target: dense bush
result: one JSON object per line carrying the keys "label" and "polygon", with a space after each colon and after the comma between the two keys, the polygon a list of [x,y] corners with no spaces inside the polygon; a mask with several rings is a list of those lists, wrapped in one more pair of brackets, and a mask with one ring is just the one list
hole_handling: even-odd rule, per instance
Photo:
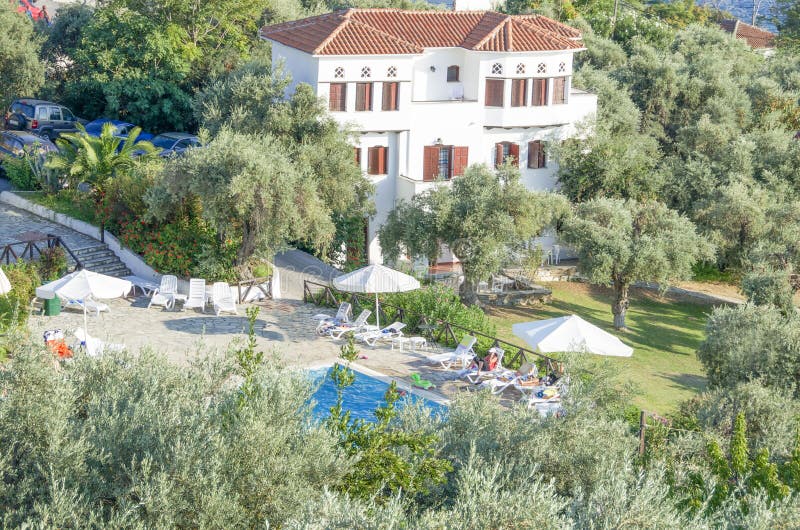
{"label": "dense bush", "polygon": [[731,388],[742,382],[761,380],[763,384],[771,388],[786,389],[796,392],[800,381],[800,317],[794,313],[784,316],[779,309],[773,306],[755,306],[749,304],[737,307],[716,308],[709,319],[706,328],[706,339],[698,351],[698,357],[705,367],[710,385]]}
{"label": "dense bush", "polygon": [[38,269],[42,281],[47,282],[55,280],[64,275],[67,269],[68,264],[65,251],[60,247],[50,247],[42,250],[39,258]]}
{"label": "dense bush", "polygon": [[23,260],[8,266],[3,265],[3,271],[11,284],[12,290],[6,295],[0,295],[0,331],[24,325],[28,319],[30,303],[34,296],[36,287],[41,284],[37,268],[34,264]]}
{"label": "dense bush", "polygon": [[792,310],[793,306],[793,291],[786,271],[764,271],[750,273],[745,275],[742,280],[742,291],[747,297],[748,301],[756,305],[772,305],[786,311]]}
{"label": "dense bush", "polygon": [[41,188],[41,184],[38,178],[32,168],[27,157],[19,158],[5,157],[2,162],[2,170],[0,170],[0,174],[4,173],[9,180],[18,190],[25,191],[33,191]]}

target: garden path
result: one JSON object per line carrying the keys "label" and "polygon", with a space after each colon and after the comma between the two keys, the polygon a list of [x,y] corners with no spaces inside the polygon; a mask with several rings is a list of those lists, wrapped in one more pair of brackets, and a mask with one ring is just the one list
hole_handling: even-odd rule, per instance
{"label": "garden path", "polygon": [[59,235],[69,248],[73,250],[100,245],[99,241],[68,228],[7,204],[0,202],[0,246],[19,241],[17,236],[22,233],[30,231],[35,231],[47,234]]}

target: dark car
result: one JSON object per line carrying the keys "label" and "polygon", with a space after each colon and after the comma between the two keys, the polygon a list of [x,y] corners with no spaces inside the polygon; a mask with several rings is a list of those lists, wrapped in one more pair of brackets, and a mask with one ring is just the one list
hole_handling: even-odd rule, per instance
{"label": "dark car", "polygon": [[202,146],[197,136],[186,133],[173,132],[169,133],[162,133],[149,140],[155,147],[161,149],[159,155],[165,157],[174,156],[178,156],[184,153],[187,149]]}
{"label": "dark car", "polygon": [[51,141],[58,137],[61,133],[77,131],[76,124],[84,122],[79,119],[67,108],[56,103],[42,100],[24,98],[15,100],[11,105],[4,118],[5,129],[12,130],[29,131]]}
{"label": "dark car", "polygon": [[28,132],[22,131],[0,131],[0,176],[4,176],[4,172],[2,168],[2,160],[7,157],[20,158],[27,154],[33,154],[46,155],[47,153],[57,151],[57,147],[50,141]]}
{"label": "dark car", "polygon": [[[105,124],[110,123],[114,128],[114,136],[123,139],[116,150],[121,150],[131,131],[131,130],[138,126],[134,124],[117,120],[113,120],[105,118],[101,118],[91,121],[85,125],[85,130],[90,136],[99,137]],[[153,134],[141,131],[137,138],[136,143],[143,141],[148,141],[152,139]]]}

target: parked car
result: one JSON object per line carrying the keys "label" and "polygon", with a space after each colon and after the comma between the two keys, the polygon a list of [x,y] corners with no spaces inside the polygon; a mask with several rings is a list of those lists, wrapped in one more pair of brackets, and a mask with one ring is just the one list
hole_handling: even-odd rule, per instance
{"label": "parked car", "polygon": [[5,172],[2,167],[2,163],[3,159],[11,157],[16,158],[20,158],[27,154],[37,154],[44,156],[49,152],[53,152],[57,151],[57,147],[50,141],[26,131],[0,131],[0,176],[5,176]]}
{"label": "parked car", "polygon": [[24,98],[15,100],[11,105],[4,118],[5,129],[27,131],[34,133],[48,140],[52,141],[62,133],[77,131],[76,124],[86,122],[76,117],[68,108],[48,101]]}
{"label": "parked car", "polygon": [[[106,123],[110,123],[114,128],[114,136],[126,140],[131,130],[138,126],[134,124],[117,120],[113,120],[105,118],[100,118],[90,122],[85,125],[85,129],[88,134],[95,137],[99,137],[102,132],[103,127]],[[136,143],[143,141],[148,141],[153,138],[153,134],[142,131],[139,135]],[[120,142],[119,149],[123,146],[124,142]]]}
{"label": "parked car", "polygon": [[187,133],[173,132],[159,134],[150,140],[155,147],[161,149],[158,156],[166,157],[182,155],[187,149],[202,146],[198,137]]}

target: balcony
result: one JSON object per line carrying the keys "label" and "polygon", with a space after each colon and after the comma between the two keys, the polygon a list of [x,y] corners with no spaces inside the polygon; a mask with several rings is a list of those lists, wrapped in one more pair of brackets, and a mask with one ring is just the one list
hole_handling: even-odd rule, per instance
{"label": "balcony", "polygon": [[580,122],[597,111],[597,95],[580,90],[572,89],[569,95],[568,102],[564,104],[542,106],[504,107],[484,107],[484,126],[489,127],[536,127],[553,126]]}

